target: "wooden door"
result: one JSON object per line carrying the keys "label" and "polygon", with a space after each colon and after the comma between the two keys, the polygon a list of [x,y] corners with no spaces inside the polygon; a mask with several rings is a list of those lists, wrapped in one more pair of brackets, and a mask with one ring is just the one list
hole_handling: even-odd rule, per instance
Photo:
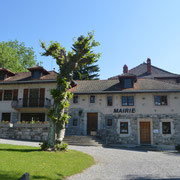
{"label": "wooden door", "polygon": [[23,107],[27,107],[28,103],[28,89],[24,89],[23,100]]}
{"label": "wooden door", "polygon": [[45,93],[45,88],[40,88],[40,94],[39,105],[40,107],[44,107]]}
{"label": "wooden door", "polygon": [[90,135],[91,131],[97,131],[98,127],[98,113],[87,113],[87,135]]}
{"label": "wooden door", "polygon": [[150,122],[140,122],[140,143],[143,144],[151,144],[151,133]]}
{"label": "wooden door", "polygon": [[18,100],[18,89],[14,89],[13,94],[13,99],[14,101]]}

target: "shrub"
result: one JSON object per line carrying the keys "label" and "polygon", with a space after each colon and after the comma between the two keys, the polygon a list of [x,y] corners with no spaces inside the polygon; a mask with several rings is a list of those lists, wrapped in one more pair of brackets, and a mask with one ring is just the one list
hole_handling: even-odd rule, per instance
{"label": "shrub", "polygon": [[178,152],[180,152],[180,144],[177,144],[179,145],[175,145],[177,146],[175,147]]}
{"label": "shrub", "polygon": [[68,144],[63,142],[62,140],[61,144],[56,144],[54,148],[55,151],[68,151]]}
{"label": "shrub", "polygon": [[41,145],[40,143],[41,150],[45,151],[46,150],[51,147],[48,145],[47,141],[44,141]]}

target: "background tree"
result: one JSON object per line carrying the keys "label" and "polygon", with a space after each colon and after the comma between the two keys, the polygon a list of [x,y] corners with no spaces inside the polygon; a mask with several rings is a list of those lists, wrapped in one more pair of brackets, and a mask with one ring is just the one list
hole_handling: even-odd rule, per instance
{"label": "background tree", "polygon": [[[73,75],[73,79],[76,80],[87,80],[100,79],[98,78],[99,76],[98,72],[100,71],[98,65],[94,65],[94,62],[92,65],[86,64],[88,65],[84,65],[82,68],[81,64],[74,72]],[[96,60],[95,63],[97,62]]]}
{"label": "background tree", "polygon": [[94,53],[92,49],[100,44],[94,40],[94,33],[88,33],[87,37],[81,36],[76,40],[72,46],[72,51],[66,52],[65,48],[60,45],[60,44],[56,42],[52,42],[47,48],[42,41],[41,45],[44,50],[43,56],[51,56],[55,59],[58,66],[59,66],[59,70],[57,78],[57,87],[51,90],[51,94],[54,100],[54,105],[49,111],[48,115],[50,118],[50,125],[48,139],[48,146],[54,147],[61,143],[64,137],[65,129],[65,123],[68,123],[69,115],[68,116],[69,99],[73,97],[69,90],[71,87],[73,77],[73,73],[79,66],[83,67],[86,65],[91,65],[99,59],[100,55],[99,53]]}
{"label": "background tree", "polygon": [[31,67],[36,65],[37,63],[36,57],[32,47],[26,47],[24,42],[20,42],[16,40],[14,41],[10,41],[6,42],[4,41],[0,42],[0,68],[6,68],[14,72],[23,72],[27,71],[27,68]]}

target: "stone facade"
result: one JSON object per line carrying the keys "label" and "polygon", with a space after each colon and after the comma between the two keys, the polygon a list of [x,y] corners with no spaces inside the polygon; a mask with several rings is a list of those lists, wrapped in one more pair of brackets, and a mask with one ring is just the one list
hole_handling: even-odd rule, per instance
{"label": "stone facade", "polygon": [[43,141],[47,140],[49,124],[14,124],[13,127],[10,127],[10,125],[5,123],[0,123],[0,138],[11,139],[23,140],[38,141]]}
{"label": "stone facade", "polygon": [[[124,115],[120,114],[105,114],[101,112],[98,112],[98,128],[97,135],[107,144],[127,144],[136,145],[140,144],[140,128],[139,124],[142,120],[142,122],[150,122],[151,145],[161,146],[162,145],[168,145],[175,146],[176,144],[180,144],[180,116],[178,113],[168,114],[128,114]],[[67,127],[66,132],[67,135],[86,135],[87,120],[86,116],[87,116],[88,109],[74,108],[71,111],[71,118]],[[162,134],[162,122],[171,122],[171,134]],[[120,122],[128,122],[128,134],[120,134]],[[107,126],[107,120],[112,118],[112,126]],[[78,119],[78,124],[75,126],[73,126],[73,118]],[[89,111],[93,113],[93,110]]]}

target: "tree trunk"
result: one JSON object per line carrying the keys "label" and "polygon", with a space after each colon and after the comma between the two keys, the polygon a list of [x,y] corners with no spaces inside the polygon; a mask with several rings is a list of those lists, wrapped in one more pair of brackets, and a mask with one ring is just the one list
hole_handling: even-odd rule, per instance
{"label": "tree trunk", "polygon": [[49,146],[50,144],[50,147],[53,147],[55,144],[55,126],[54,122],[50,119],[50,125],[48,133],[48,140],[47,141]]}
{"label": "tree trunk", "polygon": [[60,143],[63,141],[65,134],[65,123],[63,126],[63,128],[62,128],[59,126],[56,127],[56,141]]}

